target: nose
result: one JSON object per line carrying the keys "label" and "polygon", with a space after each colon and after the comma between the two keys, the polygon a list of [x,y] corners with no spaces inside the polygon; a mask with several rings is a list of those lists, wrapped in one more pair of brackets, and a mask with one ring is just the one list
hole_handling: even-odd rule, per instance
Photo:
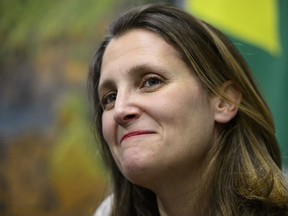
{"label": "nose", "polygon": [[141,110],[137,103],[136,97],[128,94],[122,95],[118,92],[114,107],[114,120],[119,124],[123,126],[124,126],[135,120],[139,118],[141,114]]}

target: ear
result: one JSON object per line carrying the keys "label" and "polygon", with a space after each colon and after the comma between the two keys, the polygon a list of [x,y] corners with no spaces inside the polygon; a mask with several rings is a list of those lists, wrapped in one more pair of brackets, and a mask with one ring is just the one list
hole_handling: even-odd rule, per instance
{"label": "ear", "polygon": [[216,122],[223,124],[228,122],[235,117],[238,112],[238,107],[241,101],[242,97],[242,95],[238,88],[236,88],[232,81],[228,81],[224,83],[224,84],[221,88],[221,94],[220,96],[216,96],[214,106],[215,110],[215,114],[214,118]]}

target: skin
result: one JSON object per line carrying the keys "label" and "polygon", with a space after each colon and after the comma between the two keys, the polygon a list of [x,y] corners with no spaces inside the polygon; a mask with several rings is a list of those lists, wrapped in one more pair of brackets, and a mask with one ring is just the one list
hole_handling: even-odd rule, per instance
{"label": "skin", "polygon": [[201,87],[190,68],[183,62],[174,48],[154,33],[138,29],[127,32],[118,38],[112,39],[104,53],[99,86],[99,94],[104,111],[102,117],[103,135],[119,168],[125,177],[134,183],[150,189],[156,193],[161,215],[191,215],[189,204],[192,195],[200,180],[202,170],[201,163],[213,145],[213,141],[217,133],[216,124],[219,117],[220,108],[224,104],[216,97],[209,96]]}

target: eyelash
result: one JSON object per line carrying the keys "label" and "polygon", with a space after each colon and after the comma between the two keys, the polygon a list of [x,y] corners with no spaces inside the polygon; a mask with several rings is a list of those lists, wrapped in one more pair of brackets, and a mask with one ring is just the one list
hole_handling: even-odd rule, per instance
{"label": "eyelash", "polygon": [[[101,102],[102,108],[104,109],[108,108],[109,104],[110,105],[116,100],[117,96],[117,92],[115,91],[111,91],[107,93],[102,97]],[[114,100],[111,102],[108,101],[111,96],[115,96]]]}
{"label": "eyelash", "polygon": [[[151,91],[155,90],[163,84],[163,80],[160,76],[153,74],[147,74],[140,80],[139,85],[138,83],[140,89]],[[103,108],[104,109],[108,109],[111,105],[112,107],[117,97],[117,91],[110,91],[103,96],[101,100],[101,104]],[[149,81],[155,81],[158,83],[154,84],[148,84]],[[113,97],[115,97],[111,99],[113,100],[109,102],[109,98],[110,100],[112,96]]]}
{"label": "eyelash", "polygon": [[[158,76],[159,75],[151,74],[147,74],[147,76],[146,74],[142,80],[141,79],[140,85],[139,83],[140,88],[145,88],[145,89],[149,88],[150,90],[152,87],[152,90],[158,87],[163,83],[163,79]],[[155,84],[147,85],[146,87],[146,85],[149,81],[153,81],[151,80],[158,82]]]}

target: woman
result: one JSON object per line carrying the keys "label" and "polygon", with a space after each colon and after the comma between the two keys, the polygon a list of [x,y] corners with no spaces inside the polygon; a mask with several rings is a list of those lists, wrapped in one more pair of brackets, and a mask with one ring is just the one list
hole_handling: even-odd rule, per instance
{"label": "woman", "polygon": [[109,32],[97,51],[91,69],[89,78],[95,109],[95,123],[104,160],[111,171],[113,189],[112,194],[98,210],[98,215],[181,215],[287,215],[288,203],[287,183],[281,168],[281,160],[271,113],[256,86],[251,73],[243,59],[228,39],[215,28],[179,9],[163,5],[149,5],[134,8],[121,16],[111,25]]}

